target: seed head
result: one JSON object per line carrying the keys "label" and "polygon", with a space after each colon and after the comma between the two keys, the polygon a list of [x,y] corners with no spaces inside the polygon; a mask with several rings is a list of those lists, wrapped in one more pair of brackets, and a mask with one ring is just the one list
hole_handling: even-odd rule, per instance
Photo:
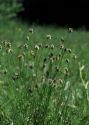
{"label": "seed head", "polygon": [[64,48],[64,52],[68,51],[67,50],[67,48]]}
{"label": "seed head", "polygon": [[38,50],[39,50],[39,46],[37,45],[35,45],[35,49]]}
{"label": "seed head", "polygon": [[17,73],[16,73],[12,76],[12,78],[14,81],[18,79],[19,78],[19,74]]}
{"label": "seed head", "polygon": [[19,55],[18,58],[20,61],[24,61],[24,56],[23,55]]}
{"label": "seed head", "polygon": [[2,39],[1,44],[4,44],[4,41]]}
{"label": "seed head", "polygon": [[49,53],[49,58],[53,57],[53,53]]}
{"label": "seed head", "polygon": [[67,49],[68,52],[71,53],[71,49]]}
{"label": "seed head", "polygon": [[47,60],[47,58],[45,58],[44,57],[43,62],[46,62]]}
{"label": "seed head", "polygon": [[47,36],[46,34],[46,38],[50,40],[52,39],[52,37],[49,33]]}
{"label": "seed head", "polygon": [[33,57],[35,57],[35,54],[33,50],[30,51],[30,52]]}
{"label": "seed head", "polygon": [[62,35],[61,40],[63,43],[64,41],[64,37]]}
{"label": "seed head", "polygon": [[69,32],[73,33],[71,32],[73,32],[73,28],[69,28]]}
{"label": "seed head", "polygon": [[68,72],[68,68],[66,66],[64,69],[64,72],[68,73],[66,72]]}
{"label": "seed head", "polygon": [[64,49],[64,45],[62,45],[61,44],[60,49]]}
{"label": "seed head", "polygon": [[7,42],[7,47],[10,48],[11,46],[11,42]]}
{"label": "seed head", "polygon": [[57,73],[58,71],[59,73],[59,66],[57,66],[55,68]]}
{"label": "seed head", "polygon": [[57,62],[59,60],[59,56],[56,56],[55,60],[56,59]]}
{"label": "seed head", "polygon": [[58,56],[60,59],[61,55],[60,52]]}
{"label": "seed head", "polygon": [[53,58],[53,61],[56,61],[56,56],[51,57]]}
{"label": "seed head", "polygon": [[69,72],[64,72],[65,76],[69,76]]}
{"label": "seed head", "polygon": [[20,75],[16,72],[15,71],[15,76],[19,76]]}
{"label": "seed head", "polygon": [[63,83],[63,80],[61,79],[59,79],[59,83]]}
{"label": "seed head", "polygon": [[7,74],[8,70],[7,72],[7,69],[4,69],[3,72],[5,74]]}
{"label": "seed head", "polygon": [[24,48],[27,49],[28,49],[28,44],[24,44]]}
{"label": "seed head", "polygon": [[53,84],[53,80],[50,78],[49,77],[48,82],[49,85]]}
{"label": "seed head", "polygon": [[53,83],[56,83],[57,82],[55,78],[53,81]]}
{"label": "seed head", "polygon": [[73,55],[73,59],[76,60],[77,57],[74,53]]}
{"label": "seed head", "polygon": [[38,85],[36,83],[35,88],[38,89]]}
{"label": "seed head", "polygon": [[29,28],[29,32],[32,33],[33,33],[33,28]]}
{"label": "seed head", "polygon": [[54,49],[54,45],[52,43],[50,46],[51,49]]}
{"label": "seed head", "polygon": [[36,74],[34,72],[32,75],[33,80],[34,79],[36,78]]}
{"label": "seed head", "polygon": [[26,36],[26,40],[29,41],[30,40],[29,36]]}
{"label": "seed head", "polygon": [[45,75],[42,75],[42,81],[44,84],[45,80]]}
{"label": "seed head", "polygon": [[42,68],[43,70],[46,66],[46,64],[43,64]]}
{"label": "seed head", "polygon": [[13,53],[14,50],[10,48],[5,50],[7,51],[5,52],[9,53]]}
{"label": "seed head", "polygon": [[50,62],[54,63],[52,62],[54,62],[54,58],[52,57],[48,59],[50,59]]}
{"label": "seed head", "polygon": [[42,47],[42,43],[40,43],[37,45],[41,48]]}
{"label": "seed head", "polygon": [[69,59],[66,59],[66,63],[69,63]]}
{"label": "seed head", "polygon": [[33,67],[33,64],[29,64],[29,68],[32,69],[33,69],[34,65]]}
{"label": "seed head", "polygon": [[32,92],[31,88],[28,88],[29,93],[32,94]]}
{"label": "seed head", "polygon": [[7,43],[8,43],[6,40],[3,42],[5,47],[7,47]]}
{"label": "seed head", "polygon": [[49,45],[47,44],[46,43],[45,48],[49,48]]}

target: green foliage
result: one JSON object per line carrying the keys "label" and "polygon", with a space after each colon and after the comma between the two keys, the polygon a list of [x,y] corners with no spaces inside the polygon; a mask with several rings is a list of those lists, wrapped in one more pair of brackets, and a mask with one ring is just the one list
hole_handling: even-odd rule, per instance
{"label": "green foliage", "polygon": [[5,19],[10,19],[14,17],[16,17],[17,12],[21,11],[22,10],[22,6],[21,2],[18,2],[18,0],[0,0],[0,20]]}
{"label": "green foliage", "polygon": [[[89,123],[89,81],[86,76],[85,72],[85,64],[82,65],[80,59],[74,55],[74,50],[78,48],[78,44],[75,43],[77,39],[78,39],[78,42],[82,42],[78,38],[81,36],[82,32],[81,33],[76,31],[74,33],[71,28],[70,31],[61,29],[56,29],[34,26],[28,30],[28,27],[19,23],[14,23],[10,22],[3,25],[1,25],[0,34],[0,92],[0,125],[58,125],[88,125]],[[72,47],[70,47],[74,49],[70,49],[69,48],[68,42],[73,40]],[[79,51],[77,51],[77,56],[80,51],[81,44],[79,44]],[[86,35],[89,39],[89,35],[85,33],[84,37]],[[6,32],[8,31],[7,25],[11,32]],[[84,58],[82,53],[81,60]],[[77,47],[73,46],[77,45]],[[84,39],[85,40],[86,36]]]}

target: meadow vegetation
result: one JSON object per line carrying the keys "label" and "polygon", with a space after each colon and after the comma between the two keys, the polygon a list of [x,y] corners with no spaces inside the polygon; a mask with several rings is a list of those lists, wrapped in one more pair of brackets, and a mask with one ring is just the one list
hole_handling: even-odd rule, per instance
{"label": "meadow vegetation", "polygon": [[68,28],[59,28],[55,26],[51,26],[47,27],[45,26],[31,25],[29,26],[23,23],[15,21],[4,21],[0,23],[0,125],[89,125],[89,87],[88,82],[89,84],[89,77],[88,79],[89,74],[88,69],[89,61],[88,63],[89,56],[88,51],[89,53],[88,45],[89,47],[89,33],[84,30],[73,30],[72,28],[66,29]]}

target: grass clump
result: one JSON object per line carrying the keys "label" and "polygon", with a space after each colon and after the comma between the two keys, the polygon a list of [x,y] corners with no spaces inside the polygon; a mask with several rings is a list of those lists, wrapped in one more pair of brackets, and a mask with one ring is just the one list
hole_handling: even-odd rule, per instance
{"label": "grass clump", "polygon": [[[89,101],[88,82],[89,81],[85,82],[83,76],[83,71],[84,67],[80,65],[79,60],[72,50],[65,45],[65,40],[63,36],[60,39],[50,34],[45,34],[42,38],[42,36],[35,36],[35,32],[33,28],[30,28],[25,35],[23,41],[15,42],[8,40],[1,40],[0,45],[0,82],[0,124],[3,125],[59,125],[78,125],[82,124],[84,125],[88,125],[89,121],[89,115],[88,111]],[[70,34],[74,30],[70,29]]]}

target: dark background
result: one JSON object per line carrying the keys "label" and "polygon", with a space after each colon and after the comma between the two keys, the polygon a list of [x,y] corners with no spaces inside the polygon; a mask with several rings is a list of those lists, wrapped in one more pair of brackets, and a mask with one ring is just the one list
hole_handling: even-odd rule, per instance
{"label": "dark background", "polygon": [[88,1],[84,1],[70,0],[65,0],[67,1],[61,0],[53,0],[55,1],[49,0],[23,0],[23,3],[24,11],[21,13],[20,14],[23,19],[23,20],[27,21],[31,23],[31,22],[35,22],[41,24],[56,24],[62,26],[70,26],[74,27],[87,26],[85,27],[89,28],[89,5]]}

